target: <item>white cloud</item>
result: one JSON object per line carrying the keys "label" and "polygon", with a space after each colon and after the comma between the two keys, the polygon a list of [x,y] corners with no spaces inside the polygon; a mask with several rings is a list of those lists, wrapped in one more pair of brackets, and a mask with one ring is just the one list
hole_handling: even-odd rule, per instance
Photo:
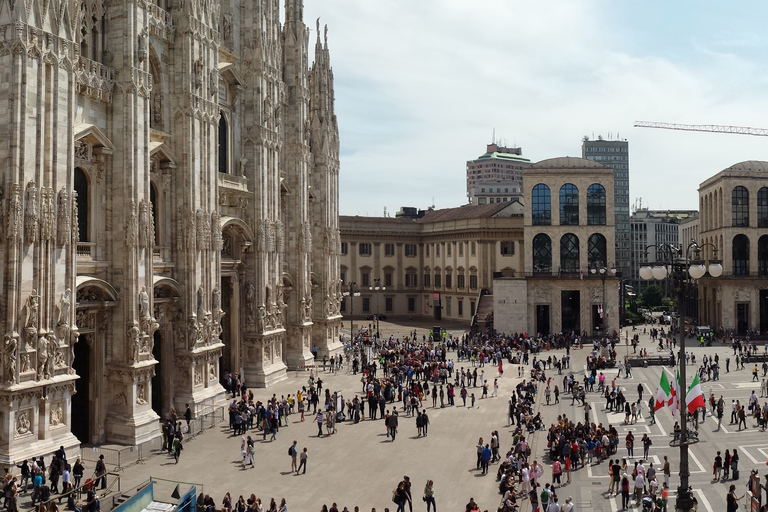
{"label": "white cloud", "polygon": [[[763,138],[636,129],[631,126],[635,120],[765,126],[766,100],[763,93],[768,76],[755,55],[761,39],[720,28],[711,44],[699,26],[666,22],[677,30],[675,41],[688,40],[688,45],[671,48],[653,42],[653,38],[632,24],[632,19],[611,11],[613,3],[564,0],[546,2],[437,0],[371,2],[360,0],[306,0],[305,14],[311,27],[316,16],[329,25],[329,44],[336,83],[336,107],[341,130],[342,160],[340,209],[343,214],[380,214],[385,206],[391,211],[405,205],[424,207],[433,202],[443,208],[465,203],[465,162],[482,154],[494,128],[498,137],[523,146],[524,155],[535,161],[561,155],[579,155],[582,135],[618,135],[630,141],[631,200],[641,196],[650,207],[695,208],[698,183],[739,160],[768,159]],[[685,12],[670,12],[670,16],[685,16]]]}

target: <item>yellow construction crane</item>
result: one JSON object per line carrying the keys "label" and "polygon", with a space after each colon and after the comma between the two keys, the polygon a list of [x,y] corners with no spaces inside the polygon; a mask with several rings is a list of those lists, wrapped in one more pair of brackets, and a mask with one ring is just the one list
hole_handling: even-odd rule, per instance
{"label": "yellow construction crane", "polygon": [[760,136],[768,136],[768,129],[735,126],[715,125],[701,125],[679,124],[656,122],[636,121],[634,124],[635,127],[648,128],[653,128],[684,131],[691,131],[734,134]]}

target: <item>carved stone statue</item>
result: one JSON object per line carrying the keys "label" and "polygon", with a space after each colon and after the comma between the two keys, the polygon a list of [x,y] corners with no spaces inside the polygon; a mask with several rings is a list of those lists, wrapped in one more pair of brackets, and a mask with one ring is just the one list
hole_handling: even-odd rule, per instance
{"label": "carved stone statue", "polygon": [[150,318],[150,310],[149,297],[145,287],[143,287],[139,293],[139,308],[140,318]]}
{"label": "carved stone statue", "polygon": [[241,157],[239,161],[239,176],[244,177],[245,177],[246,169],[246,164],[248,161],[248,159],[244,157]]}
{"label": "carved stone statue", "polygon": [[71,291],[68,287],[62,294],[59,305],[59,314],[58,325],[67,326],[70,324]]}
{"label": "carved stone statue", "polygon": [[131,352],[130,361],[132,363],[139,361],[140,347],[140,342],[141,332],[137,326],[133,325],[128,328],[127,332],[128,338],[130,341]]}
{"label": "carved stone statue", "polygon": [[206,312],[205,307],[205,294],[203,286],[199,286],[197,293],[197,317],[201,322],[205,317]]}
{"label": "carved stone statue", "polygon": [[146,386],[143,382],[137,385],[136,405],[145,405],[148,403],[146,399]]}
{"label": "carved stone statue", "polygon": [[6,384],[11,385],[17,383],[16,372],[18,352],[18,340],[13,336],[6,334],[4,343],[5,357],[5,369],[6,373],[5,380]]}
{"label": "carved stone statue", "polygon": [[221,310],[221,291],[218,284],[214,288],[212,292],[212,311],[215,313],[219,313]]}
{"label": "carved stone statue", "polygon": [[52,427],[61,425],[63,423],[64,419],[63,409],[61,403],[58,403],[55,409],[51,411],[50,420],[50,425]]}
{"label": "carved stone statue", "polygon": [[256,290],[254,285],[252,282],[248,282],[246,286],[245,294],[247,315],[248,315],[248,325],[252,326],[255,325],[255,312],[254,308],[255,306]]}
{"label": "carved stone statue", "polygon": [[39,297],[35,289],[33,289],[29,297],[28,297],[26,306],[27,312],[25,327],[30,328],[36,329],[38,324],[39,306]]}
{"label": "carved stone statue", "polygon": [[198,324],[196,318],[193,316],[188,319],[188,341],[190,349],[194,347],[198,342],[199,332]]}
{"label": "carved stone statue", "polygon": [[27,198],[24,222],[24,227],[25,241],[28,243],[33,243],[38,241],[38,218],[39,214],[38,201],[38,195],[37,186],[35,181],[31,181],[27,184],[26,193]]}

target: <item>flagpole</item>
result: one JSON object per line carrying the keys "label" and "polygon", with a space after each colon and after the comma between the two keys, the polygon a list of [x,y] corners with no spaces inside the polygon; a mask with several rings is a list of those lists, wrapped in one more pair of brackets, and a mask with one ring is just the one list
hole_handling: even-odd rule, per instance
{"label": "flagpole", "polygon": [[[679,470],[680,484],[677,494],[676,510],[689,510],[693,508],[693,503],[689,487],[689,478],[690,474],[689,467],[687,416],[688,412],[685,398],[678,397],[678,410],[682,414],[680,442],[680,466]],[[678,294],[678,322],[679,352],[678,363],[680,368],[679,395],[687,394],[684,325],[684,317],[682,305],[686,295],[688,282],[686,269],[679,265],[673,263],[673,280],[679,280],[676,287]]]}

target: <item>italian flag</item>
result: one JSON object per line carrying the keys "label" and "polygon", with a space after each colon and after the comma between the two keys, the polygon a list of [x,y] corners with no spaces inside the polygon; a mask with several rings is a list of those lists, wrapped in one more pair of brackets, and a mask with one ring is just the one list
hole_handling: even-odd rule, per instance
{"label": "italian flag", "polygon": [[687,392],[686,401],[687,408],[689,413],[694,413],[698,409],[702,407],[706,407],[706,404],[700,383],[698,373],[697,373]]}
{"label": "italian flag", "polygon": [[666,371],[662,369],[662,373],[660,382],[659,387],[656,393],[655,402],[655,410],[657,411],[665,406],[671,395],[670,386],[666,375]]}
{"label": "italian flag", "polygon": [[670,397],[668,401],[668,404],[673,417],[676,418],[679,407],[679,393],[680,395],[679,386],[679,371],[678,371],[676,379],[670,387]]}

